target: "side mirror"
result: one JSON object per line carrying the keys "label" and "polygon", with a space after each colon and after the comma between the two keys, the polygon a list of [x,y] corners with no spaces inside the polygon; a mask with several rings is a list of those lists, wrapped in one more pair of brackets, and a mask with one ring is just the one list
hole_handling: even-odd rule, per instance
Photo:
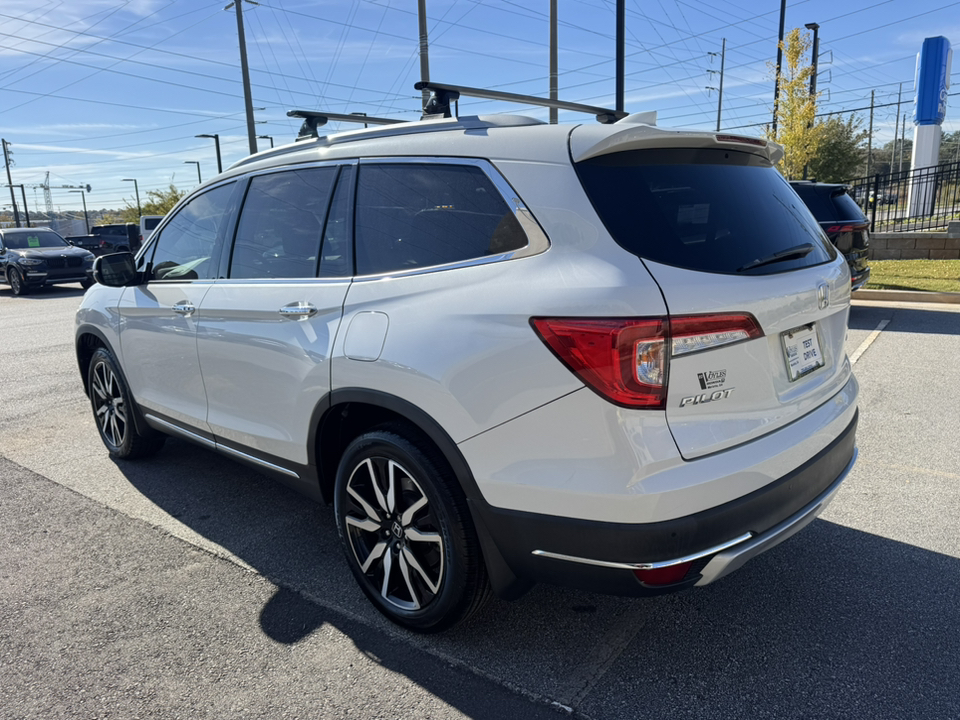
{"label": "side mirror", "polygon": [[109,287],[122,287],[134,285],[138,276],[134,256],[128,252],[118,253],[100,256],[95,260],[93,268],[93,277],[96,282]]}

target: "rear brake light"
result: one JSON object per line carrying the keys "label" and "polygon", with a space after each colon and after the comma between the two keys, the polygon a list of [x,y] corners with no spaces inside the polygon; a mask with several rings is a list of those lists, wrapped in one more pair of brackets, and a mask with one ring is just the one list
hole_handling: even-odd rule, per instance
{"label": "rear brake light", "polygon": [[634,408],[661,409],[665,407],[668,383],[669,358],[722,346],[762,336],[762,330],[751,314],[683,316],[671,318],[532,318],[531,323],[540,337],[559,359],[589,387],[607,399],[621,406]]}
{"label": "rear brake light", "polygon": [[748,144],[758,146],[767,146],[767,141],[762,139],[742,136],[718,134],[720,135],[716,135],[716,141],[721,142],[737,143]]}
{"label": "rear brake light", "polygon": [[834,225],[828,227],[826,231],[831,233],[838,232],[852,232],[856,230],[856,226],[852,225]]}
{"label": "rear brake light", "polygon": [[667,360],[665,351],[666,333],[666,320],[662,318],[629,319],[549,318],[532,318],[531,323],[541,338],[560,360],[594,390],[614,403],[628,407],[663,408],[665,401]]}

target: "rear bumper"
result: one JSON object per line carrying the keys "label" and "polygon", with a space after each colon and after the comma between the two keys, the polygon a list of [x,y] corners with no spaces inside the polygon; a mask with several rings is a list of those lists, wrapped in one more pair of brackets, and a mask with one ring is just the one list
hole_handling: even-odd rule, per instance
{"label": "rear bumper", "polygon": [[[495,508],[483,503],[472,503],[489,560],[506,567],[490,568],[496,590],[508,597],[517,593],[513,587],[531,582],[545,582],[611,594],[631,596],[655,595],[713,582],[786,539],[810,523],[827,506],[856,461],[855,437],[858,420],[856,413],[848,425],[827,447],[796,469],[765,486],[736,500],[684,517],[652,523],[607,523]],[[636,568],[669,566],[685,561],[694,563],[682,581],[660,587],[641,583],[632,572]]]}

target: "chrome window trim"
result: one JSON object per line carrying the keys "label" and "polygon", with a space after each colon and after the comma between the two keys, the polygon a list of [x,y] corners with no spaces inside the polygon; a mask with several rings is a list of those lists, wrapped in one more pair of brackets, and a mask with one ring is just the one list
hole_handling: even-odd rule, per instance
{"label": "chrome window trim", "polygon": [[[354,276],[358,281],[419,275],[464,267],[469,267],[533,256],[546,251],[550,245],[549,239],[533,215],[519,196],[491,161],[479,158],[449,156],[449,157],[414,156],[397,157],[391,156],[360,157],[359,162],[360,166],[371,164],[386,165],[412,164],[423,165],[455,165],[476,167],[480,169],[498,192],[506,205],[513,208],[514,215],[527,238],[527,246],[510,252],[473,258],[459,262],[442,264],[407,270],[397,270],[389,272]],[[356,243],[356,227],[354,233],[354,247]],[[354,200],[354,213],[358,208]]]}

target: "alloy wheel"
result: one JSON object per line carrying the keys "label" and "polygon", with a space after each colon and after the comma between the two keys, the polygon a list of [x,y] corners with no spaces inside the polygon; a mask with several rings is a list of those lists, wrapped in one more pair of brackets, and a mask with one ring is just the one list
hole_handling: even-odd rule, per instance
{"label": "alloy wheel", "polygon": [[397,462],[386,457],[374,456],[362,460],[354,469],[347,483],[344,521],[348,542],[360,571],[373,591],[387,603],[403,611],[418,611],[430,604],[440,591],[445,571],[444,547],[438,522],[431,508],[429,499],[413,475]]}
{"label": "alloy wheel", "polygon": [[107,442],[117,448],[122,446],[126,437],[128,426],[127,410],[119,379],[106,362],[98,362],[93,371],[92,386],[95,418],[101,433]]}

